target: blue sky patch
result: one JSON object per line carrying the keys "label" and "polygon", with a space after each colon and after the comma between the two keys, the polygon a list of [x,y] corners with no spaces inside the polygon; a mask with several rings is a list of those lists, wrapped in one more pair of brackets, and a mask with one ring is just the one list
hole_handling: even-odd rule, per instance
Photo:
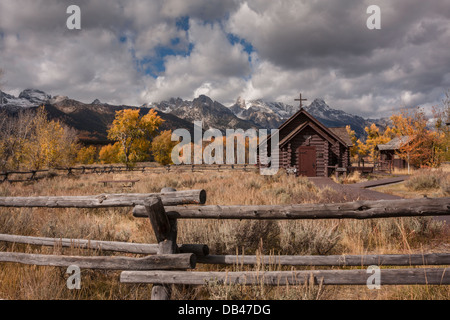
{"label": "blue sky patch", "polygon": [[189,30],[189,16],[183,16],[185,17],[181,17],[176,20],[176,25],[178,30],[182,30],[187,31]]}
{"label": "blue sky patch", "polygon": [[[186,50],[177,50],[169,47],[161,46],[155,48],[155,55],[151,57],[147,57],[137,62],[139,70],[147,75],[149,75],[156,79],[161,73],[165,72],[165,61],[166,57],[171,56],[181,56],[186,57],[190,55],[194,47],[194,43],[190,43]],[[174,46],[180,42],[180,39],[174,38],[171,42]]]}
{"label": "blue sky patch", "polygon": [[237,36],[231,33],[228,33],[227,36],[228,41],[234,46],[237,43],[241,44],[244,48],[244,51],[250,55],[251,53],[255,52],[255,49],[252,44],[244,39]]}

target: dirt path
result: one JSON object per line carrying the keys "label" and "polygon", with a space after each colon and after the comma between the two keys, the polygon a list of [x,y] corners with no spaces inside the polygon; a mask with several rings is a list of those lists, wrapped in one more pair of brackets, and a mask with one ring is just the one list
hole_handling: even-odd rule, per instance
{"label": "dirt path", "polygon": [[328,187],[340,193],[348,199],[355,200],[389,200],[402,199],[401,197],[387,194],[379,192],[350,185],[345,185],[334,182],[331,178],[325,177],[313,177],[308,179],[315,184],[319,188],[323,188]]}
{"label": "dirt path", "polygon": [[409,179],[409,176],[400,176],[396,177],[388,178],[384,179],[367,181],[353,184],[349,184],[348,186],[362,188],[368,188],[386,185],[403,182],[404,181]]}

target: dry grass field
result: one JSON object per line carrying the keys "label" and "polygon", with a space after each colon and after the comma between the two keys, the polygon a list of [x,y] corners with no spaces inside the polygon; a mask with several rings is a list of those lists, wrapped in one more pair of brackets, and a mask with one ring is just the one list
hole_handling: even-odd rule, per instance
{"label": "dry grass field", "polygon": [[[322,254],[372,254],[450,252],[449,228],[431,218],[396,218],[361,221],[351,220],[299,221],[179,220],[178,243],[204,243],[208,245],[212,254]],[[145,173],[99,175],[95,174],[69,177],[55,177],[31,183],[0,184],[0,196],[79,195],[92,195],[104,193],[143,193],[158,192],[164,187],[172,187],[178,190],[193,189],[206,189],[208,198],[207,204],[236,205],[346,202],[358,199],[345,198],[331,189],[318,190],[307,178],[297,178],[280,173],[275,176],[265,177],[253,172],[172,172],[163,174]],[[156,243],[149,220],[133,218],[130,209],[86,209],[0,208],[0,233],[16,235]],[[67,290],[66,283],[68,276],[64,268],[27,266],[0,262],[0,299],[150,299],[152,285],[126,285],[119,282],[119,272],[82,270],[82,290]],[[384,286],[379,290],[370,290],[365,286],[322,286],[307,284],[286,287],[223,285],[212,283],[202,287],[174,287],[174,298],[179,299],[424,299],[450,299],[450,286]],[[0,251],[51,254],[92,255],[113,255],[109,252],[96,252],[74,248],[45,248],[37,246],[7,244],[0,241]],[[105,187],[99,179],[141,179],[134,187],[126,188],[121,186]],[[273,265],[241,266],[229,266],[227,270],[290,270],[290,268]],[[198,264],[196,270],[226,270],[224,266],[204,265]],[[434,191],[432,196],[446,196],[445,186]]]}

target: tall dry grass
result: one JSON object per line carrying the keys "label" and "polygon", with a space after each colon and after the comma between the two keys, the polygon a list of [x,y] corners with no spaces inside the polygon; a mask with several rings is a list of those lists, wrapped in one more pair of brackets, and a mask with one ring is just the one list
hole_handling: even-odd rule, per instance
{"label": "tall dry grass", "polygon": [[450,172],[447,172],[441,169],[423,169],[415,172],[409,179],[405,184],[407,188],[414,191],[418,191],[434,189],[440,189],[444,196],[450,195]]}
{"label": "tall dry grass", "polygon": [[[179,220],[178,243],[204,243],[209,245],[212,254],[359,254],[416,253],[434,251],[450,251],[448,244],[448,231],[442,224],[430,218],[401,218],[362,221],[346,220],[280,221],[220,220]],[[262,176],[256,173],[244,172],[172,172],[161,174],[142,173],[56,177],[34,183],[0,184],[0,196],[81,195],[89,195],[105,193],[142,193],[159,192],[164,186],[179,189],[206,189],[208,198],[206,204],[233,205],[343,202],[357,200],[351,195],[343,196],[335,191],[327,188],[320,190],[306,178],[297,178],[280,173],[274,176]],[[0,208],[0,233],[35,236],[91,239],[101,240],[156,243],[149,220],[132,218],[131,209],[64,209],[26,208],[20,209]],[[82,290],[68,291],[65,282],[68,276],[62,268],[26,266],[2,263],[0,270],[0,299],[150,299],[150,285],[126,285],[118,283],[119,272],[82,271]],[[429,286],[417,287],[396,286],[383,288],[376,292],[368,292],[367,288],[348,289],[348,287],[328,286],[317,287],[307,283],[291,287],[245,286],[227,286],[212,283],[204,287],[174,287],[174,297],[182,299],[371,299],[406,299],[423,297],[439,299],[450,294],[448,286],[433,288]],[[0,243],[0,251],[81,255],[114,255],[109,252],[97,252],[85,251],[74,248],[43,248],[34,246]],[[120,186],[104,187],[98,180],[140,178],[133,188],[124,188]],[[281,267],[277,266],[231,266],[227,268],[208,265],[199,265],[198,270],[256,270]]]}

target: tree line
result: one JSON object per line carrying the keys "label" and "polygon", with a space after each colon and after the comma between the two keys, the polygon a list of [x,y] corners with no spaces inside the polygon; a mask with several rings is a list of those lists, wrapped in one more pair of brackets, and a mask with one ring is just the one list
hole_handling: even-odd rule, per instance
{"label": "tree line", "polygon": [[[24,110],[13,116],[4,111],[0,111],[0,171],[12,171],[22,169],[37,170],[47,168],[65,167],[77,164],[86,164],[101,163],[105,164],[122,163],[131,168],[138,162],[153,160],[163,165],[172,164],[171,156],[172,150],[178,142],[172,140],[172,134],[170,130],[159,132],[158,130],[163,121],[153,109],[145,115],[140,115],[140,109],[128,109],[117,111],[115,118],[108,131],[108,139],[114,143],[99,148],[95,146],[83,146],[79,141],[75,130],[56,120],[49,120],[44,107],[34,110]],[[449,132],[450,110],[450,99],[447,95],[444,110],[434,109],[434,121],[432,128],[423,109],[404,110],[390,117],[390,124],[383,129],[374,124],[365,128],[367,140],[357,139],[354,131],[347,125],[347,130],[352,139],[351,156],[355,162],[364,157],[375,162],[378,158],[377,145],[386,143],[396,137],[408,137],[396,154],[414,167],[437,167],[444,161],[450,161],[450,136]],[[245,140],[246,148],[249,142]]]}
{"label": "tree line", "polygon": [[114,120],[108,132],[108,138],[115,143],[100,148],[93,146],[83,146],[79,141],[76,130],[56,120],[49,120],[44,107],[40,107],[36,110],[23,110],[14,115],[9,114],[6,110],[0,111],[0,171],[35,170],[71,166],[75,164],[112,163],[122,163],[130,167],[137,162],[154,160],[164,165],[171,163],[170,155],[175,142],[171,142],[171,131],[163,131],[158,134],[158,129],[163,121],[153,110],[143,116],[139,116],[139,110],[130,109],[118,111]]}

